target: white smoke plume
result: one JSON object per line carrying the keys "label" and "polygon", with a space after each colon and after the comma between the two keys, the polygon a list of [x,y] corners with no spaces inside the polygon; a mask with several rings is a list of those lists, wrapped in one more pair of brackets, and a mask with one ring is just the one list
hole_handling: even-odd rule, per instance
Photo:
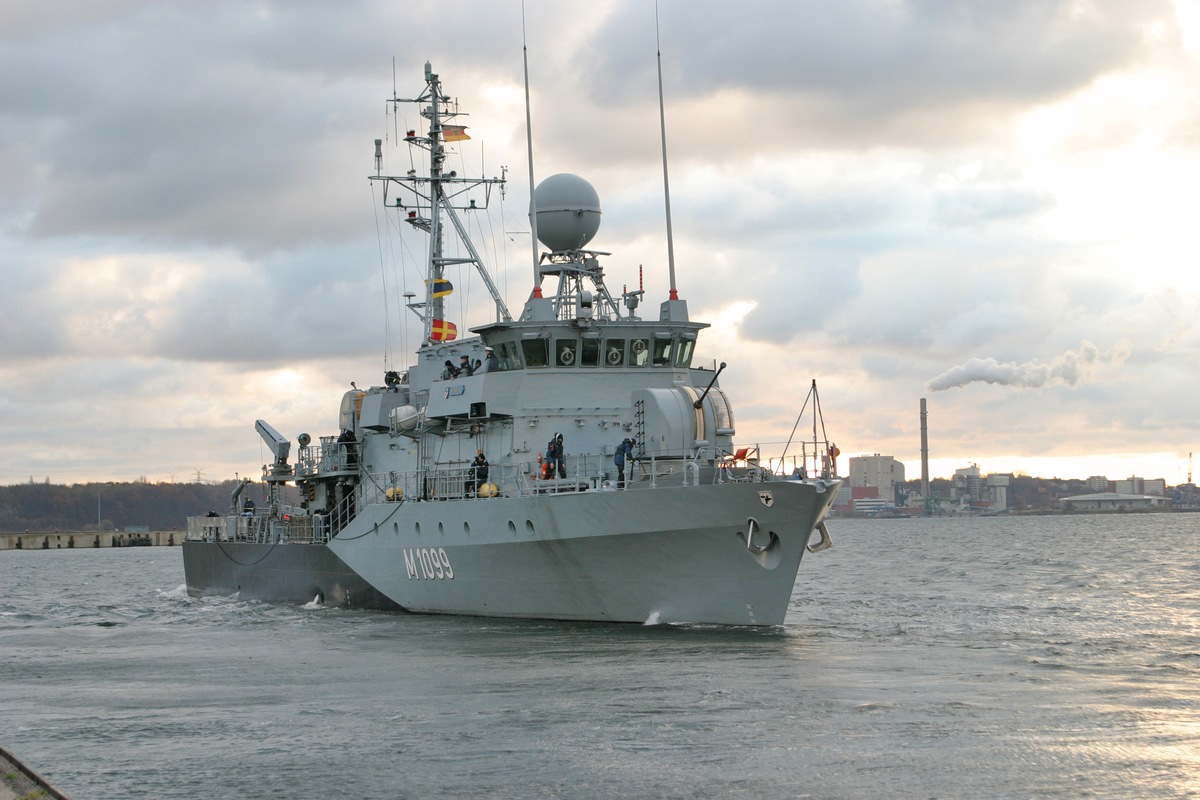
{"label": "white smoke plume", "polygon": [[929,381],[928,388],[933,391],[940,391],[963,386],[975,382],[984,382],[1022,388],[1039,388],[1052,381],[1060,381],[1073,387],[1099,357],[1099,350],[1086,340],[1077,351],[1068,351],[1060,355],[1047,364],[1034,361],[1018,364],[1011,362],[1001,363],[992,358],[971,358],[962,364],[954,367]]}

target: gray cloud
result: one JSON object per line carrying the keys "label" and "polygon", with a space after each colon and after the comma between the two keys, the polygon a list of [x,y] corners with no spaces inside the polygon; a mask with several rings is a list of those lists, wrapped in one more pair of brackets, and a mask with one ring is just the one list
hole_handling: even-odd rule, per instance
{"label": "gray cloud", "polygon": [[[1151,42],[1146,32],[1156,24],[1175,31],[1174,10],[1169,2],[1130,3],[1109,0],[1082,6],[1072,1],[991,3],[859,0],[831,5],[813,0],[776,0],[740,6],[735,23],[714,0],[663,6],[663,48],[670,56],[688,50],[688,59],[667,60],[667,75],[674,98],[756,86],[768,96],[753,123],[772,124],[791,110],[806,114],[800,129],[846,140],[896,145],[900,132],[921,130],[925,144],[940,125],[942,136],[953,137],[955,129],[972,130],[981,110],[1046,101],[1087,85],[1099,76],[1138,61],[1155,48],[1178,46],[1178,35]],[[626,4],[606,18],[600,37],[620,45],[587,53],[588,65],[579,69],[597,102],[621,103],[624,87],[647,84],[655,63],[637,53],[648,46],[625,32],[650,27],[654,11],[642,4]]]}
{"label": "gray cloud", "polygon": [[[1195,92],[1164,95],[1151,108],[1125,109],[1151,66],[1156,93],[1196,72],[1169,3],[770,1],[739,5],[671,0],[660,4],[679,287],[696,318],[751,308],[731,329],[701,337],[699,355],[724,359],[742,436],[758,438],[789,427],[810,378],[818,377],[831,428],[845,451],[915,451],[915,401],[929,381],[1004,380],[1039,392],[938,392],[940,447],[971,457],[1012,447],[1013,433],[1034,435],[1049,452],[1124,446],[1167,451],[1185,439],[1200,352],[1200,307],[1185,252],[1146,251],[1158,216],[1137,218],[1138,206],[1166,196],[1139,170],[1104,172],[1134,156],[1120,142],[1165,141],[1156,167],[1173,178],[1171,208],[1194,207]],[[50,475],[132,476],[206,466],[211,474],[253,471],[260,457],[252,420],[267,416],[283,431],[327,429],[343,386],[379,379],[381,351],[403,365],[412,344],[400,293],[419,284],[423,242],[397,239],[376,216],[364,177],[373,170],[371,140],[411,121],[384,117],[395,54],[398,94],[412,94],[428,59],[472,115],[458,170],[511,168],[504,217],[478,220],[483,247],[514,307],[529,290],[520,4],[449,1],[429,7],[380,2],[183,4],[12,0],[0,5],[0,71],[22,77],[0,85],[0,461],[10,466],[0,481]],[[527,18],[537,174],[576,171],[598,186],[606,220],[597,239],[611,288],[635,284],[644,264],[649,317],[668,289],[651,4],[529,1]],[[455,276],[454,316],[467,326],[488,318],[476,280]],[[1099,208],[1088,207],[1083,186],[1116,186]],[[408,168],[404,148],[390,148],[387,158]],[[1065,352],[1046,363],[1016,354]]]}

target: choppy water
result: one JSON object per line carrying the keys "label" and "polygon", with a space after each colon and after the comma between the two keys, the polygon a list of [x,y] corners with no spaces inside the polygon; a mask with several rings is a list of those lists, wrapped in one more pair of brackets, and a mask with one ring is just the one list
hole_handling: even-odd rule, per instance
{"label": "choppy water", "polygon": [[805,558],[786,626],[768,631],[515,622],[279,606],[185,596],[178,548],[0,552],[0,741],[76,798],[761,797],[770,798],[1200,798],[1200,514],[962,520],[834,521],[834,549]]}

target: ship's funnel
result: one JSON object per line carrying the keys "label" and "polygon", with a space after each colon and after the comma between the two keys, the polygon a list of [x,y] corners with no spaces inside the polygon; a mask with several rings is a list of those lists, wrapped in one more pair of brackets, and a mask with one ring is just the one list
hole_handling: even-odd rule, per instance
{"label": "ship's funnel", "polygon": [[601,212],[598,194],[592,185],[581,177],[566,173],[559,173],[546,178],[536,187],[534,208],[536,215],[536,228],[539,241],[555,253],[581,249],[590,242],[598,230],[601,218]]}

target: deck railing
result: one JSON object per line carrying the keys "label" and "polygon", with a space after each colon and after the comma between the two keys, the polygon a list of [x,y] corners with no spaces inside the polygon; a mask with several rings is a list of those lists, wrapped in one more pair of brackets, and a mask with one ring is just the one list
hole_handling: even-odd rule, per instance
{"label": "deck railing", "polygon": [[[435,465],[431,469],[402,472],[372,473],[346,461],[343,445],[330,446],[322,441],[320,464],[321,475],[330,464],[339,469],[352,469],[359,478],[356,487],[331,509],[311,514],[301,509],[288,509],[274,516],[266,509],[238,516],[188,518],[188,538],[194,540],[263,543],[325,543],[348,525],[362,508],[380,503],[431,502],[492,497],[491,489],[479,490],[484,483],[494,487],[494,497],[537,497],[615,487],[617,476],[612,454],[573,454],[564,459],[566,474],[549,477],[541,463],[491,464],[485,480],[466,462]],[[830,458],[828,443],[815,454],[805,447],[792,456],[766,456],[764,446],[740,446],[712,457],[709,450],[688,458],[640,458],[626,465],[626,486],[654,487],[835,477],[836,461]]]}

